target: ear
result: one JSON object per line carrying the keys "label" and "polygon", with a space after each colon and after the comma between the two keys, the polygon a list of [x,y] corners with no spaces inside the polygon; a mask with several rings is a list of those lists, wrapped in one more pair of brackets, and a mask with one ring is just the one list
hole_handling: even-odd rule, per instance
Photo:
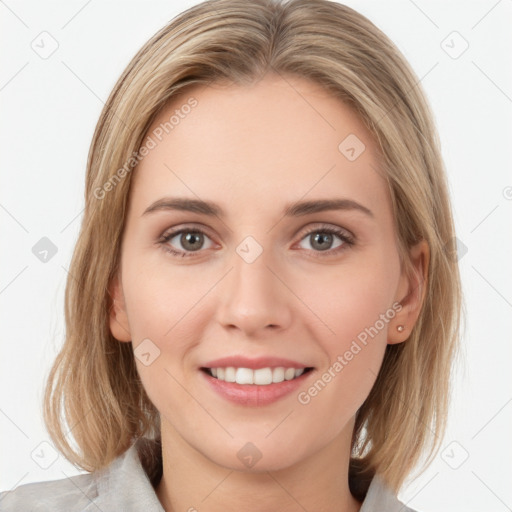
{"label": "ear", "polygon": [[[430,252],[428,244],[424,239],[409,249],[409,253],[410,265],[404,264],[398,286],[395,301],[401,304],[402,308],[395,316],[389,325],[388,338],[388,344],[395,344],[403,342],[408,339],[421,311],[427,288],[428,271],[430,258]],[[403,326],[403,330],[399,331],[398,326]]]}
{"label": "ear", "polygon": [[109,313],[109,320],[110,330],[114,338],[122,342],[130,342],[132,341],[124,297],[122,286],[122,283],[117,273],[109,285],[109,293],[112,299],[112,304]]}

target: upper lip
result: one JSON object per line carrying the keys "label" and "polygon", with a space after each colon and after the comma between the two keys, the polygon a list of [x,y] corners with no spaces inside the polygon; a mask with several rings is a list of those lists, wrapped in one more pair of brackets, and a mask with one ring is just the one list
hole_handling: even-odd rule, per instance
{"label": "upper lip", "polygon": [[258,369],[270,367],[271,368],[279,367],[301,369],[310,367],[299,362],[284,358],[268,356],[269,357],[250,358],[242,356],[229,356],[210,361],[201,366],[205,368],[217,368],[230,367],[241,368]]}

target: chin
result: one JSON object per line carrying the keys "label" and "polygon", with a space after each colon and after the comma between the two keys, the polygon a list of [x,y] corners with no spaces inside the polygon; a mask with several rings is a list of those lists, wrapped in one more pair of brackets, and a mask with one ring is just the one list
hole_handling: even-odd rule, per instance
{"label": "chin", "polygon": [[[212,462],[227,469],[255,474],[284,470],[299,463],[307,457],[308,453],[304,450],[305,446],[303,442],[298,444],[289,438],[285,440],[277,437],[273,440],[262,436],[260,440],[253,437],[254,441],[242,441],[238,438],[232,439],[223,446],[218,444],[213,450],[209,447],[199,451]],[[301,450],[297,450],[297,446],[301,446]],[[312,451],[318,447],[311,447]],[[245,439],[251,439],[250,435]]]}

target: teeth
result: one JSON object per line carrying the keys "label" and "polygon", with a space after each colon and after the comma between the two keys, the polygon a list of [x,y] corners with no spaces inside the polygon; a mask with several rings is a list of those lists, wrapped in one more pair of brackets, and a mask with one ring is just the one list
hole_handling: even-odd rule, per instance
{"label": "teeth", "polygon": [[236,369],[232,367],[227,367],[225,370],[225,381],[228,382],[235,382],[236,380]]}
{"label": "teeth", "polygon": [[278,383],[284,381],[285,371],[286,370],[282,367],[278,367],[273,369],[272,380],[274,383]]}
{"label": "teeth", "polygon": [[285,380],[292,380],[295,376],[295,369],[293,368],[287,368],[284,373],[284,376]]}
{"label": "teeth", "polygon": [[250,369],[244,368],[239,368],[237,369],[236,370],[236,383],[239,384],[253,384],[254,382],[254,371]]}
{"label": "teeth", "polygon": [[274,383],[279,383],[285,380],[291,380],[300,376],[304,373],[304,369],[288,368],[281,367],[271,368],[270,367],[254,370],[246,368],[238,368],[230,367],[220,368],[209,368],[212,376],[227,382],[235,382],[242,385],[246,384],[267,385]]}

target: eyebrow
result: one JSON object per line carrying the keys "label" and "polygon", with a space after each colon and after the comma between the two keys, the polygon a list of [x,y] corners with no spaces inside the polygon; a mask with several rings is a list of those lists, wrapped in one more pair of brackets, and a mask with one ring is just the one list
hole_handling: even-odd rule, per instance
{"label": "eyebrow", "polygon": [[[373,211],[353,200],[342,198],[334,198],[332,199],[322,199],[296,202],[291,204],[286,205],[283,211],[283,215],[287,217],[295,217],[332,210],[359,211],[370,217],[374,217]],[[158,211],[165,211],[169,210],[186,211],[211,216],[224,217],[225,213],[220,206],[212,202],[196,199],[173,197],[164,197],[154,202],[143,212],[142,216]]]}

